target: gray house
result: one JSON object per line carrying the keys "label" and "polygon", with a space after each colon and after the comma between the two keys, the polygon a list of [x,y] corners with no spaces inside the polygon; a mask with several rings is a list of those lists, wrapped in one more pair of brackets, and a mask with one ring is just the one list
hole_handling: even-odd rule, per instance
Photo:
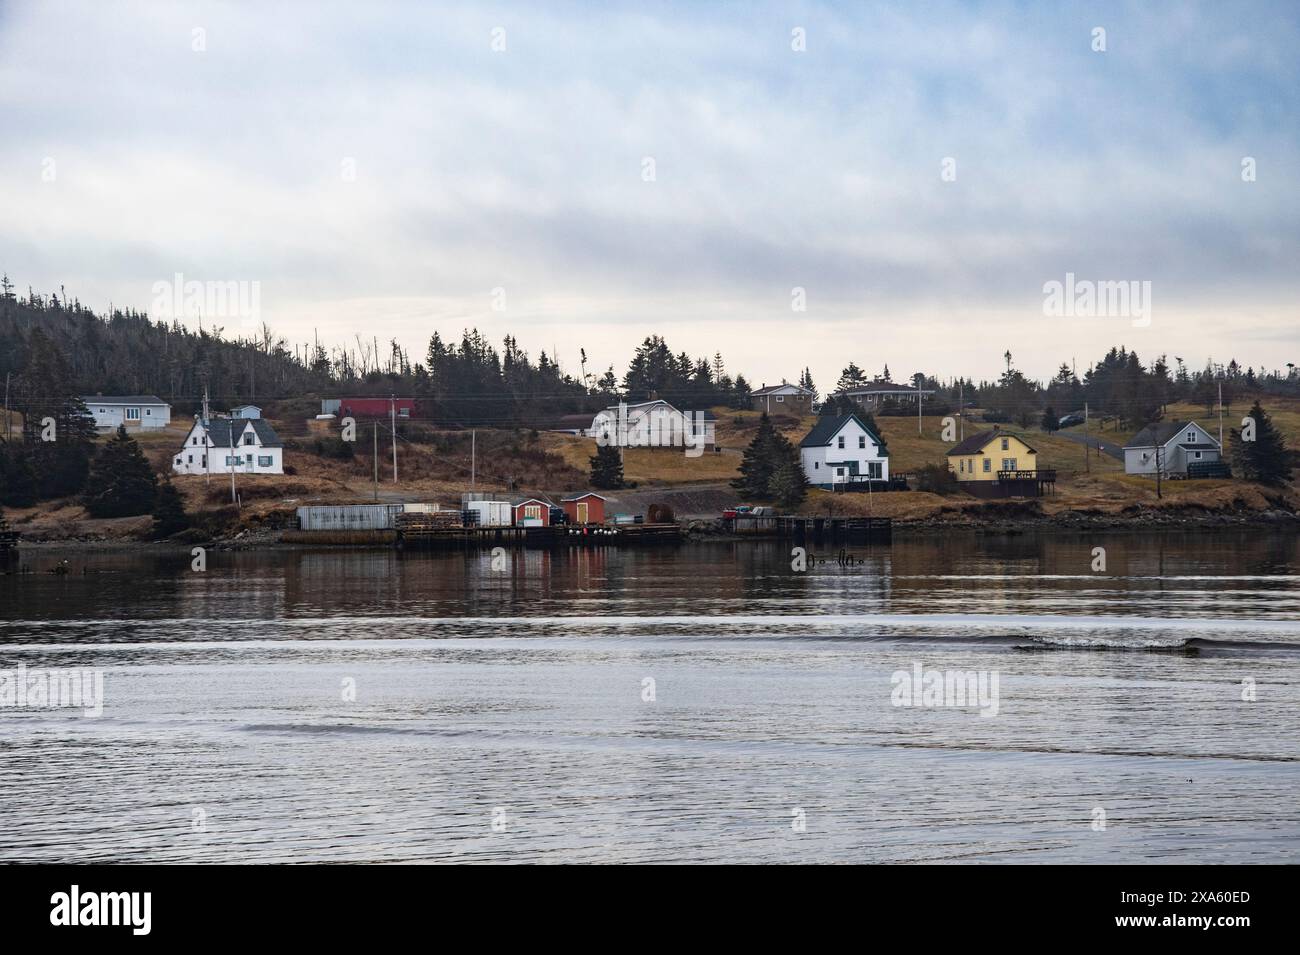
{"label": "gray house", "polygon": [[170,422],[171,409],[168,403],[153,395],[119,396],[105,396],[101,394],[80,396],[93,416],[97,430],[114,430],[121,425],[130,430],[152,430],[165,428]]}
{"label": "gray house", "polygon": [[1199,470],[1205,470],[1204,465],[1221,465],[1221,447],[1218,441],[1195,422],[1156,422],[1139,431],[1124,448],[1125,473],[1155,477],[1158,467],[1162,476],[1188,476]]}

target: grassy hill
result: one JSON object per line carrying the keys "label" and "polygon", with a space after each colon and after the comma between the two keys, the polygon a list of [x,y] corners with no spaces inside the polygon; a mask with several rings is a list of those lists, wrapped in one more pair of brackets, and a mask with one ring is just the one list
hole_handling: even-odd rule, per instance
{"label": "grassy hill", "polygon": [[[342,459],[315,454],[318,432],[298,417],[271,421],[285,441],[286,476],[236,477],[243,511],[231,512],[229,476],[187,476],[174,478],[190,512],[210,512],[251,524],[285,518],[299,503],[322,501],[415,500],[454,504],[470,486],[472,437],[464,430],[445,431],[413,424],[398,446],[399,483],[392,482],[391,447],[381,434],[377,490],[369,434],[364,423],[352,458]],[[1058,469],[1056,493],[1041,500],[1043,513],[1119,514],[1135,507],[1162,510],[1263,510],[1278,506],[1300,510],[1300,500],[1292,488],[1282,493],[1234,480],[1164,481],[1160,501],[1153,481],[1124,474],[1121,461],[1094,452],[1085,467],[1084,446],[1066,435],[1082,433],[1081,427],[1051,435],[1032,429],[1020,432],[1039,451],[1039,465]],[[596,448],[593,440],[560,433],[479,429],[475,489],[519,496],[541,493],[555,497],[588,487],[588,460]],[[638,504],[654,499],[656,489],[674,500],[695,488],[698,500],[712,502],[732,496],[727,483],[736,476],[742,452],[757,430],[760,413],[716,408],[719,451],[688,458],[680,449],[626,449],[625,478],[638,486],[627,498]],[[963,494],[947,497],[914,491],[867,495],[813,491],[801,511],[811,514],[873,514],[907,520],[924,520],[987,512],[989,505]],[[108,538],[148,535],[148,518],[92,521],[74,500],[5,511],[12,525],[30,538]],[[892,472],[910,473],[927,464],[943,464],[950,442],[941,440],[942,417],[924,416],[918,433],[916,417],[881,417],[876,419],[890,450]],[[166,472],[189,427],[183,420],[162,431],[135,435],[158,472]],[[1271,399],[1265,406],[1292,448],[1300,448],[1300,401]],[[811,416],[773,416],[775,427],[797,444],[817,421]],[[1214,433],[1218,420],[1204,414],[1204,406],[1175,405],[1169,417],[1196,419]],[[1225,415],[1225,428],[1240,421],[1251,401],[1240,398]],[[1090,434],[1120,447],[1132,434],[1109,430]],[[970,420],[966,435],[991,426]]]}

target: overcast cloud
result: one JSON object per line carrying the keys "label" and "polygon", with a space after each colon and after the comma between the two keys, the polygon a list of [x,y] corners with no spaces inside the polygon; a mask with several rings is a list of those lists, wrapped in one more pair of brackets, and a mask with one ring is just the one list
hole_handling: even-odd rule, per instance
{"label": "overcast cloud", "polygon": [[[572,371],[583,346],[596,366],[623,369],[634,343],[653,331],[694,355],[722,351],[732,369],[769,382],[810,367],[824,391],[850,358],[873,372],[997,375],[1005,348],[1028,373],[1047,377],[1062,360],[1089,361],[1113,343],[1202,363],[1208,355],[1274,368],[1300,359],[1297,93],[1300,10],[1292,3],[1044,4],[498,4],[470,9],[414,4],[85,3],[0,4],[0,266],[24,289],[66,289],[89,305],[150,307],[153,283],[172,277],[261,282],[262,317],[293,341],[393,335],[421,356],[430,334],[476,325],[496,340],[510,330],[531,353],[554,347]],[[1044,317],[1042,285],[1069,272],[1086,279],[1151,281],[1152,322]],[[793,287],[806,288],[807,312],[791,311]],[[791,50],[792,29],[806,30],[806,53]],[[1255,159],[1257,181],[1242,181],[1242,158]],[[1093,52],[1093,27],[1106,29],[1106,52]],[[493,312],[491,290],[505,288],[505,312]],[[940,178],[945,156],[955,159],[956,181]],[[653,156],[656,181],[643,181],[643,159]],[[505,51],[492,50],[493,29],[504,29]]]}

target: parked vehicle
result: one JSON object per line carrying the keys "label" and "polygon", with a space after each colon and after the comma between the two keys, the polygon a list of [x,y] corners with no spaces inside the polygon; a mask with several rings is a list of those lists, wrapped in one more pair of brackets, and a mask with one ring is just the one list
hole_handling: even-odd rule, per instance
{"label": "parked vehicle", "polygon": [[1066,428],[1078,425],[1083,424],[1085,420],[1085,416],[1080,413],[1072,413],[1061,417],[1058,422],[1058,428]]}

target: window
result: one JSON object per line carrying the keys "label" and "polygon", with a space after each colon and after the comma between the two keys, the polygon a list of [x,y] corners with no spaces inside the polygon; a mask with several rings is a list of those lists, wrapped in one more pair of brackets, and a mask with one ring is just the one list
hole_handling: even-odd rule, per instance
{"label": "window", "polygon": [[129,406],[126,410],[125,415],[126,420],[134,420],[138,421],[140,418],[140,408],[130,408]]}
{"label": "window", "polygon": [[1195,442],[1195,432],[1190,430],[1187,434],[1187,442]]}
{"label": "window", "polygon": [[1013,471],[1017,470],[1017,458],[1003,458],[1001,470],[1006,471]]}
{"label": "window", "polygon": [[410,418],[410,408],[400,408],[397,413],[398,417]]}
{"label": "window", "polygon": [[991,459],[987,458],[983,458],[983,470],[986,474],[991,471]]}
{"label": "window", "polygon": [[[193,456],[194,455],[191,454],[187,455],[187,463],[193,464]],[[179,460],[178,458],[178,462],[179,464]]]}
{"label": "window", "polygon": [[882,467],[880,462],[870,462],[868,465],[868,476],[870,479],[877,480],[882,477]]}
{"label": "window", "polygon": [[858,441],[858,445],[859,449],[866,449],[866,440],[865,436],[859,436]]}
{"label": "window", "polygon": [[175,465],[180,466],[182,463],[182,459],[178,456],[175,461]]}
{"label": "window", "polygon": [[201,458],[201,462],[202,466],[207,467],[207,456],[205,453]]}
{"label": "window", "polygon": [[263,467],[272,467],[272,456],[259,456],[257,459],[258,466]]}
{"label": "window", "polygon": [[151,409],[145,409],[145,412],[144,412],[146,416],[151,416]]}
{"label": "window", "polygon": [[99,413],[102,414],[106,413],[104,408],[99,408]]}
{"label": "window", "polygon": [[845,438],[842,434],[837,440],[838,444],[837,445],[839,449],[845,449]]}
{"label": "window", "polygon": [[235,466],[237,464],[239,459],[233,456],[227,455],[226,458],[226,466],[231,467]]}
{"label": "window", "polygon": [[814,462],[814,470],[818,470],[820,466],[820,462]]}
{"label": "window", "polygon": [[198,443],[198,437],[194,435],[191,439],[192,446],[193,445],[197,445]]}
{"label": "window", "polygon": [[541,509],[540,505],[526,505],[524,508],[524,516],[526,519],[531,518],[541,518]]}
{"label": "window", "polygon": [[1198,451],[1197,450],[1194,454],[1195,459],[1199,460],[1202,456],[1202,452]]}
{"label": "window", "polygon": [[836,467],[836,477],[843,477],[844,472],[844,468],[840,467]]}
{"label": "window", "polygon": [[1009,449],[1009,439],[1004,436],[1001,440],[1001,450],[1005,451]]}
{"label": "window", "polygon": [[243,445],[253,445],[255,439],[253,433],[249,432],[243,435]]}
{"label": "window", "polygon": [[780,403],[784,401],[784,396],[782,396],[778,395],[777,397],[776,395],[776,400],[779,404]]}

